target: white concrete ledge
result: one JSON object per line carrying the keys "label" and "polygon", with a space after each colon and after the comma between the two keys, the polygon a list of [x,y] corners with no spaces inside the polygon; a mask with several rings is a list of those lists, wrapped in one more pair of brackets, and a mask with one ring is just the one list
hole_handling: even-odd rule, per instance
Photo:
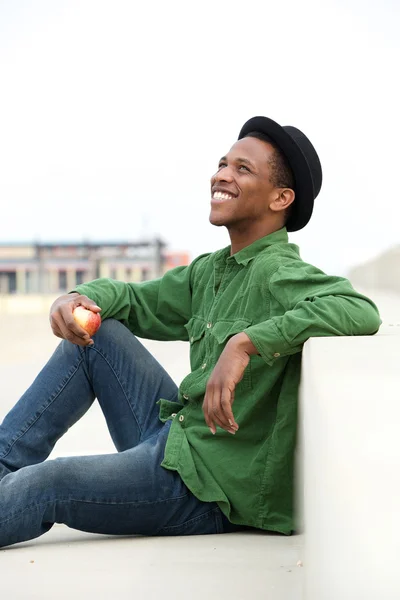
{"label": "white concrete ledge", "polygon": [[395,331],[385,327],[377,336],[365,337],[311,339],[306,343],[303,354],[303,370],[300,400],[299,430],[302,466],[304,470],[304,515],[305,547],[304,552],[305,600],[398,600],[400,596],[400,581],[398,568],[400,552],[400,335],[389,335]]}
{"label": "white concrete ledge", "polygon": [[102,536],[74,531],[62,525],[55,525],[49,533],[36,540],[0,549],[0,559],[2,579],[1,596],[5,600],[68,600],[83,598],[93,600],[160,600],[202,600],[206,598],[214,600],[266,600],[300,600],[303,570],[296,565],[301,557],[301,537],[276,536],[257,532],[199,536],[150,538]]}
{"label": "white concrete ledge", "polygon": [[[0,550],[0,571],[3,576],[1,589],[2,597],[14,600],[86,597],[98,600],[113,598],[188,598],[237,599],[314,600],[398,600],[400,593],[397,573],[400,554],[399,516],[400,494],[400,445],[398,433],[400,426],[400,326],[398,322],[400,298],[371,294],[386,322],[377,337],[311,339],[305,346],[299,420],[301,438],[298,475],[304,471],[305,491],[305,555],[302,548],[303,536],[273,536],[249,533],[187,538],[118,538],[91,535],[56,526],[42,538]],[[28,297],[28,304],[22,306],[20,298],[0,308],[0,332],[6,343],[0,346],[0,376],[3,386],[0,401],[0,419],[7,412],[30,383],[58,342],[49,329],[48,308],[54,298],[30,302]],[[60,440],[51,456],[114,451],[100,410],[95,404],[81,421]],[[144,342],[178,383],[189,370],[188,350],[185,343]],[[301,596],[302,578],[305,578],[305,595]],[[304,568],[296,567],[299,560],[303,560]]]}

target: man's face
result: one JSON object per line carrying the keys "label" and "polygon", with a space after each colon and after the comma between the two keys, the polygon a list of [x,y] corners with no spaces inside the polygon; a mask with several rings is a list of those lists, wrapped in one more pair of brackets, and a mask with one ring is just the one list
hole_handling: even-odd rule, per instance
{"label": "man's face", "polygon": [[269,161],[274,152],[273,148],[270,144],[252,137],[246,137],[236,142],[227,155],[220,159],[217,172],[211,179],[211,210],[209,220],[213,225],[237,228],[251,228],[253,223],[268,219],[269,214],[268,207],[276,190],[270,181],[270,172]]}

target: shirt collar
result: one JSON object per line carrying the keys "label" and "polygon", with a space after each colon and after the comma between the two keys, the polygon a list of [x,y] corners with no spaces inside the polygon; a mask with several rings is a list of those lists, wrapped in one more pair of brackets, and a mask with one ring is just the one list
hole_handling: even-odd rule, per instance
{"label": "shirt collar", "polygon": [[[231,260],[235,259],[238,264],[246,265],[259,254],[270,246],[277,243],[288,243],[288,234],[286,229],[285,227],[272,233],[257,240],[231,256],[227,258]],[[229,251],[230,247],[228,247]]]}

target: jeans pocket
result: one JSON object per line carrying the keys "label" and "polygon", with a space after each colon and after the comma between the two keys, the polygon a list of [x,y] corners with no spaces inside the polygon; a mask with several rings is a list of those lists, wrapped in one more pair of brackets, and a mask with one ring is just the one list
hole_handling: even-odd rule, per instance
{"label": "jeans pocket", "polygon": [[165,527],[160,530],[157,535],[164,536],[202,535],[222,533],[224,532],[221,518],[221,510],[217,507],[208,510],[202,514],[192,518],[178,525],[174,525]]}

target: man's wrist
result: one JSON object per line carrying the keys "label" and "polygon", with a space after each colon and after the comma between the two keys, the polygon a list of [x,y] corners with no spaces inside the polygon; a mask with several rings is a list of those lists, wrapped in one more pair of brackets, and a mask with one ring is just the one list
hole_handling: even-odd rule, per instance
{"label": "man's wrist", "polygon": [[255,355],[259,354],[257,349],[246,333],[240,332],[234,336],[230,339],[229,343],[233,345],[237,348],[244,351],[249,355]]}

